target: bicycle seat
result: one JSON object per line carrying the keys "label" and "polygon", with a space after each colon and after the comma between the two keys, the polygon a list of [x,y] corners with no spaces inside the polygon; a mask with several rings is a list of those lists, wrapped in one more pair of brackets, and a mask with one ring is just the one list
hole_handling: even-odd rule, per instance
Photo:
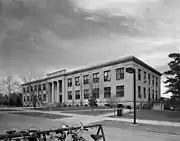
{"label": "bicycle seat", "polygon": [[91,134],[91,138],[96,141],[102,138],[102,135],[99,135]]}
{"label": "bicycle seat", "polygon": [[15,133],[17,131],[15,130],[8,130],[10,131],[6,131],[6,133],[11,134]]}

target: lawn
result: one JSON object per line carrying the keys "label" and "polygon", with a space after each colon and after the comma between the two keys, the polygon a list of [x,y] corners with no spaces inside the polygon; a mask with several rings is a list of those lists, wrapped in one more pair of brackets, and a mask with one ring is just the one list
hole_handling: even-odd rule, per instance
{"label": "lawn", "polygon": [[49,113],[45,113],[35,112],[16,112],[14,113],[10,113],[12,114],[16,114],[25,116],[38,117],[43,118],[54,119],[58,119],[70,117],[70,116],[59,115],[53,114],[50,115]]}
{"label": "lawn", "polygon": [[[75,107],[52,107],[51,110],[54,111],[61,111],[76,110],[91,110],[91,107],[79,106]],[[36,109],[32,108],[32,110],[49,111],[51,109],[48,107],[44,108],[34,108]],[[111,109],[108,107],[94,107],[94,109]]]}
{"label": "lawn", "polygon": [[[180,111],[161,111],[145,110],[141,110],[137,111],[137,119],[150,120],[164,121],[179,122],[180,122]],[[128,118],[133,119],[133,117],[134,117],[132,112],[130,113],[125,114],[121,117],[124,118]],[[115,118],[122,118],[120,117],[119,117],[115,116]],[[110,116],[113,117],[114,117],[114,116]]]}
{"label": "lawn", "polygon": [[84,111],[78,111],[76,110],[72,111],[74,110],[70,111],[64,111],[64,113],[70,113],[84,115],[98,116],[101,115],[111,113],[115,110],[112,109],[112,110],[107,109],[109,110],[98,110],[94,109],[94,111],[89,110],[87,111],[88,110]]}
{"label": "lawn", "polygon": [[2,112],[7,111],[11,111],[9,112],[14,111],[20,111],[22,110],[10,109],[0,109],[0,113],[2,110]]}
{"label": "lawn", "polygon": [[121,121],[115,121],[107,120],[103,120],[105,121],[97,122],[98,123],[99,123],[103,125],[104,126],[111,127],[120,128],[124,130],[129,130],[137,132],[141,131],[142,132],[151,132],[160,133],[169,134],[176,135],[180,135],[180,127],[165,126],[155,125],[140,124],[134,125],[130,123]]}

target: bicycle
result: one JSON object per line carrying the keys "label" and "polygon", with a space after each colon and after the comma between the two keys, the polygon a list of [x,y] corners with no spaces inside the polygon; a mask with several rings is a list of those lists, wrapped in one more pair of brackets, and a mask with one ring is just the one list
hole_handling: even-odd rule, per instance
{"label": "bicycle", "polygon": [[[88,131],[88,129],[83,127],[82,121],[80,124],[81,124],[80,128],[76,130],[73,131],[73,130],[68,131],[68,134],[71,134],[72,138],[72,141],[87,141],[83,136],[82,138],[83,131]],[[104,136],[100,135],[91,134],[90,137],[95,141],[100,141],[103,137]],[[66,127],[69,127],[67,124]]]}

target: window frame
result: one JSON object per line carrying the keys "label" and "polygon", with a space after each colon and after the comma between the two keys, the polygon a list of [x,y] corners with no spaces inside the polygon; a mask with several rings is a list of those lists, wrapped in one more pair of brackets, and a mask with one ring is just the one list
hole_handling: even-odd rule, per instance
{"label": "window frame", "polygon": [[111,87],[104,87],[104,98],[111,98]]}
{"label": "window frame", "polygon": [[68,87],[72,87],[72,78],[68,78]]}
{"label": "window frame", "polygon": [[89,89],[84,89],[84,99],[88,99],[90,95]]}
{"label": "window frame", "polygon": [[[68,100],[72,100],[72,95],[72,91],[68,91]],[[70,95],[71,97],[69,97]]]}
{"label": "window frame", "polygon": [[125,96],[125,86],[123,85],[119,85],[117,86],[116,87],[116,95],[117,99],[119,96],[120,98]]}
{"label": "window frame", "polygon": [[88,84],[89,84],[89,75],[85,75],[84,74],[83,79],[85,85]]}
{"label": "window frame", "polygon": [[80,86],[80,77],[78,76],[79,77],[75,77],[75,86]]}
{"label": "window frame", "polygon": [[97,73],[93,73],[93,83],[99,83],[100,75],[99,77],[99,72]]}
{"label": "window frame", "polygon": [[124,72],[124,67],[120,67],[122,68],[117,68],[116,71],[116,80],[120,80],[124,79],[125,71]]}
{"label": "window frame", "polygon": [[[81,98],[80,94],[80,90],[75,90],[75,100],[80,100]],[[77,93],[78,91],[78,95],[77,95]],[[79,96],[80,97],[76,97],[78,96]]]}
{"label": "window frame", "polygon": [[111,70],[106,70],[108,71],[104,71],[104,82],[105,82],[111,81]]}

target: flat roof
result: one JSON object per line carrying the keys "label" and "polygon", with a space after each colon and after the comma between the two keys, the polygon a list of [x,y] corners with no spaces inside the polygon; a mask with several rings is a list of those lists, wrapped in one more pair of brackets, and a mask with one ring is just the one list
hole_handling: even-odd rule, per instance
{"label": "flat roof", "polygon": [[104,63],[103,63],[96,65],[80,69],[78,69],[73,71],[67,72],[64,74],[59,75],[55,76],[49,77],[42,79],[30,82],[23,84],[20,86],[28,85],[34,83],[36,83],[48,80],[49,79],[50,79],[62,76],[66,76],[78,73],[85,72],[87,71],[96,69],[109,66],[114,65],[121,63],[123,63],[127,62],[132,61],[140,65],[153,72],[160,76],[163,74],[161,73],[152,67],[142,61],[134,56],[129,56],[127,57],[126,57],[119,59],[111,61]]}

